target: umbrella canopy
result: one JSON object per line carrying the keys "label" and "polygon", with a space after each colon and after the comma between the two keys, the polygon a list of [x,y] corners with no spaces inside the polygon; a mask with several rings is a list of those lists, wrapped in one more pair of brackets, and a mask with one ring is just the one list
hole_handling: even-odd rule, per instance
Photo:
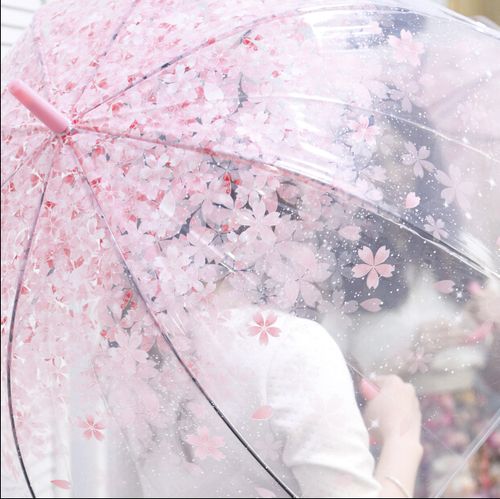
{"label": "umbrella canopy", "polygon": [[364,443],[356,431],[360,416],[351,417],[347,409],[354,395],[338,388],[351,384],[339,346],[355,376],[395,372],[414,385],[422,402],[425,453],[419,483],[421,496],[470,493],[495,494],[493,480],[473,472],[481,459],[498,460],[499,375],[495,357],[498,341],[500,131],[496,123],[500,106],[500,34],[427,3],[396,1],[121,1],[76,0],[48,4],[3,65],[2,82],[15,82],[2,93],[2,410],[3,465],[12,485],[25,483],[32,496],[259,497],[316,496],[332,489],[344,497],[363,494],[358,475],[367,471],[338,462],[332,483],[320,474],[312,484],[301,454],[311,444],[339,453]]}

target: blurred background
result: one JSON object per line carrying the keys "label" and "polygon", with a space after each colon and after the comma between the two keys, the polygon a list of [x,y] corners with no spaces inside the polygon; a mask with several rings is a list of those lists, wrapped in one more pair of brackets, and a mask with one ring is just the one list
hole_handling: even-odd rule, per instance
{"label": "blurred background", "polygon": [[[32,16],[40,6],[50,0],[6,0],[1,2],[1,58],[3,59],[5,55],[22,33],[25,28],[30,24]],[[488,25],[500,25],[500,0],[431,0],[446,6],[468,16],[474,17]],[[422,0],[414,0],[417,4]]]}

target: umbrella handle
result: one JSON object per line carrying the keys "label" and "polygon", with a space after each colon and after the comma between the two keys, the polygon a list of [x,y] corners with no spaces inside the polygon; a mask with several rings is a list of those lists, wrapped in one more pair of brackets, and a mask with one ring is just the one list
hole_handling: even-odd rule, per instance
{"label": "umbrella handle", "polygon": [[380,392],[380,388],[374,383],[365,378],[363,378],[360,383],[359,388],[362,394],[366,401],[369,401],[375,398]]}
{"label": "umbrella handle", "polygon": [[69,120],[54,107],[25,83],[21,80],[17,79],[12,81],[8,84],[8,89],[14,97],[34,115],[50,129],[56,133],[60,134],[68,130],[70,126]]}

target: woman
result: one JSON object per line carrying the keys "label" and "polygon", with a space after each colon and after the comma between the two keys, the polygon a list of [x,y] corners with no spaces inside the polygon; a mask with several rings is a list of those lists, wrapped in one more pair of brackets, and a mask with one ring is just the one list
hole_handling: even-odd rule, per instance
{"label": "woman", "polygon": [[[421,456],[419,404],[413,388],[395,376],[380,376],[373,382],[363,381],[360,388],[367,402],[363,416],[373,436],[383,444],[377,466],[369,450],[369,435],[356,402],[354,386],[345,360],[338,346],[325,329],[316,322],[268,309],[240,306],[224,310],[223,319],[205,326],[201,316],[193,342],[196,346],[198,379],[217,406],[280,480],[290,486],[294,493],[302,497],[411,497]],[[190,379],[181,375],[170,379],[184,396],[174,403],[168,394],[163,402],[176,429],[162,432],[158,445],[139,466],[144,497],[235,497],[247,497],[269,493],[283,496],[283,490],[270,480],[239,442],[224,429],[211,409],[204,406]],[[171,357],[163,368],[169,373],[176,360]],[[227,302],[228,296],[220,292],[221,302]],[[185,457],[179,462],[178,455]]]}

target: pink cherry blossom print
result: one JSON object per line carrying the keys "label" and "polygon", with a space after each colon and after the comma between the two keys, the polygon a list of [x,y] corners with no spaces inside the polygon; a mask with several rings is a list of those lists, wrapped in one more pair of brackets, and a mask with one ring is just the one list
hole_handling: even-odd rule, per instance
{"label": "pink cherry blossom print", "polygon": [[265,405],[260,407],[252,414],[251,419],[258,421],[268,420],[272,417],[273,411],[272,407],[267,405]]}
{"label": "pink cherry blossom print", "polygon": [[135,373],[138,365],[147,361],[148,355],[146,352],[141,349],[142,344],[142,340],[141,336],[135,334],[128,335],[120,331],[115,333],[115,339],[118,345],[116,349],[112,350],[112,355],[125,371],[131,373]]}
{"label": "pink cherry blossom print", "polygon": [[424,225],[425,230],[429,232],[434,237],[437,239],[444,239],[448,237],[448,233],[445,229],[445,224],[443,220],[439,218],[435,220],[433,216],[429,215],[425,218],[426,222]]}
{"label": "pink cherry blossom print", "polygon": [[411,142],[407,142],[405,145],[406,153],[402,155],[402,160],[403,164],[408,166],[412,166],[415,176],[420,177],[424,177],[424,171],[431,172],[435,171],[435,166],[427,159],[430,155],[430,151],[427,147],[421,146],[418,150],[415,144]]}
{"label": "pink cherry blossom print", "polygon": [[95,420],[94,416],[87,416],[86,419],[78,421],[78,426],[83,429],[83,435],[88,441],[94,438],[99,441],[104,440],[104,435],[103,431],[105,427],[103,423]]}
{"label": "pink cherry blossom print", "polygon": [[272,228],[278,224],[280,220],[280,216],[277,212],[266,214],[266,205],[261,201],[255,203],[252,207],[252,211],[247,210],[243,210],[240,212],[239,223],[248,228],[243,232],[242,237],[243,241],[248,242],[252,242],[259,239],[268,243],[271,244],[275,241],[275,236]]}
{"label": "pink cherry blossom print", "polygon": [[270,337],[279,337],[281,333],[281,329],[275,326],[278,319],[277,315],[273,312],[267,312],[267,313],[259,311],[253,315],[253,323],[249,327],[249,336],[258,336],[260,344],[264,346],[268,344]]}
{"label": "pink cherry blossom print", "polygon": [[414,40],[412,33],[408,30],[402,29],[399,37],[390,35],[388,38],[388,43],[393,49],[394,57],[397,62],[407,63],[413,66],[419,66],[421,62],[420,57],[424,52],[424,46],[422,42]]}
{"label": "pink cherry blossom print", "polygon": [[425,373],[429,371],[433,356],[431,353],[425,351],[425,349],[421,347],[418,347],[411,351],[408,355],[406,359],[406,368],[410,374]]}
{"label": "pink cherry blossom print", "polygon": [[360,239],[360,235],[361,229],[359,226],[352,225],[348,225],[339,229],[339,233],[342,237],[351,241],[356,241]]}
{"label": "pink cherry blossom print", "polygon": [[203,461],[208,458],[211,458],[217,461],[223,460],[226,457],[220,449],[224,447],[225,443],[223,438],[219,436],[212,436],[208,428],[206,427],[201,427],[197,429],[196,434],[191,434],[186,437],[186,442],[190,444],[193,448],[195,457]]}
{"label": "pink cherry blossom print", "polygon": [[363,263],[355,265],[352,270],[354,278],[362,278],[367,276],[366,284],[369,289],[376,289],[379,284],[380,277],[390,278],[395,269],[396,268],[392,265],[384,263],[390,256],[390,251],[385,246],[381,246],[374,255],[371,249],[365,246],[362,249],[358,250],[358,254]]}
{"label": "pink cherry blossom print", "polygon": [[57,480],[51,480],[50,484],[51,483],[55,486],[61,489],[66,490],[70,490],[71,488],[71,484],[69,481],[65,480],[59,480],[55,479]]}
{"label": "pink cherry blossom print", "polygon": [[380,133],[378,127],[370,124],[370,119],[366,116],[362,116],[356,121],[350,121],[349,125],[352,131],[352,137],[355,142],[365,142],[370,145],[374,145],[376,142],[376,136]]}
{"label": "pink cherry blossom print", "polygon": [[469,210],[471,206],[470,199],[474,191],[474,184],[471,182],[464,179],[461,169],[455,165],[451,165],[449,168],[449,174],[448,174],[441,170],[436,171],[436,179],[446,187],[441,192],[441,196],[447,205],[449,205],[455,201],[464,210]]}
{"label": "pink cherry blossom print", "polygon": [[321,293],[318,285],[331,275],[328,263],[319,261],[311,246],[293,241],[282,241],[277,247],[277,252],[271,255],[269,274],[277,285],[277,300],[281,306],[290,307],[301,297],[307,305],[314,307],[321,299]]}
{"label": "pink cherry blossom print", "polygon": [[415,192],[411,192],[407,194],[405,201],[405,208],[407,209],[411,209],[415,208],[420,204],[421,198],[414,193]]}

